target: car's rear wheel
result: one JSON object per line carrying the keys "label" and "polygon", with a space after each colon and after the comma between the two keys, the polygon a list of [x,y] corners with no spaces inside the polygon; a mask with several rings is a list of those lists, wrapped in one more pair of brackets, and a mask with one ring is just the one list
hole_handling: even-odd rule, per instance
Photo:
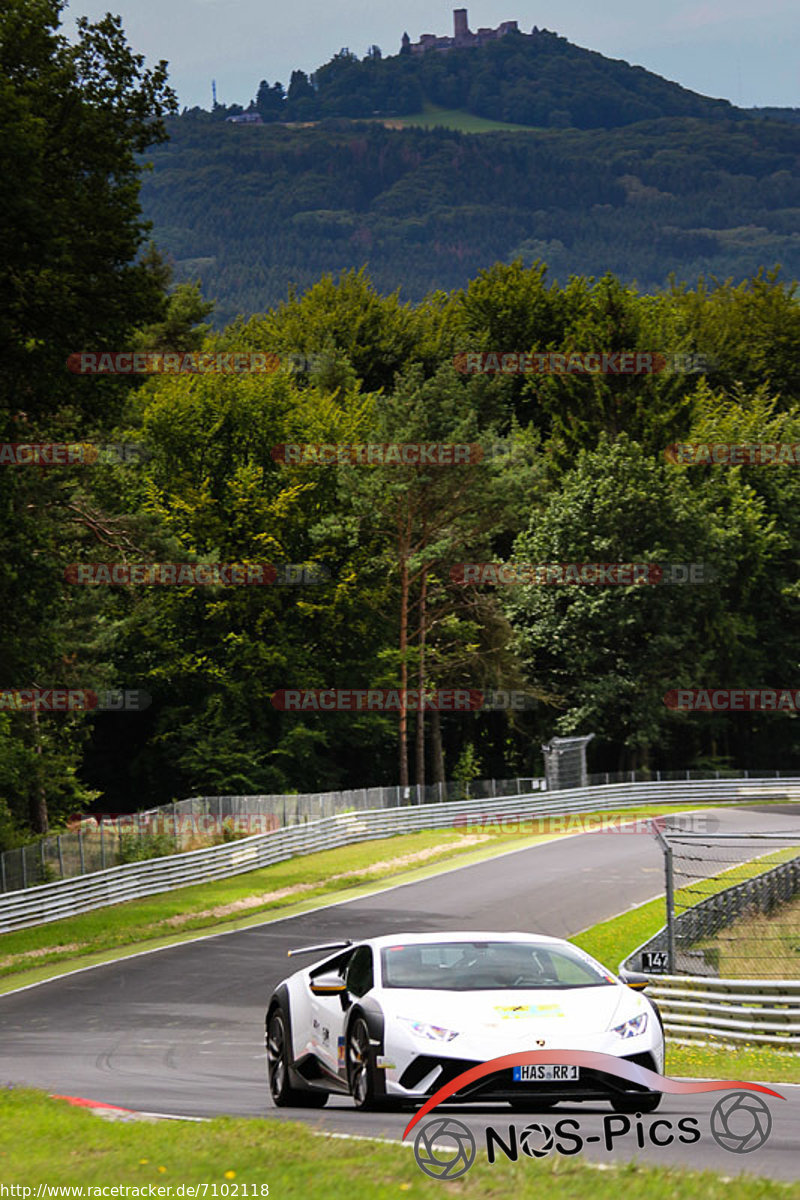
{"label": "car's rear wheel", "polygon": [[374,1063],[368,1027],[363,1017],[358,1016],[353,1021],[348,1033],[346,1046],[348,1083],[355,1107],[361,1111],[370,1111],[382,1106],[383,1097],[378,1097],[376,1070]]}
{"label": "car's rear wheel", "polygon": [[288,1024],[284,1010],[276,1007],[270,1015],[267,1026],[267,1037],[266,1041],[269,1090],[274,1104],[278,1107],[292,1107],[322,1108],[327,1102],[329,1095],[325,1092],[316,1092],[299,1090],[290,1086]]}
{"label": "car's rear wheel", "polygon": [[631,1095],[614,1097],[611,1101],[614,1111],[622,1114],[647,1113],[655,1111],[661,1103],[662,1093],[656,1092],[652,1093],[643,1093],[639,1096]]}

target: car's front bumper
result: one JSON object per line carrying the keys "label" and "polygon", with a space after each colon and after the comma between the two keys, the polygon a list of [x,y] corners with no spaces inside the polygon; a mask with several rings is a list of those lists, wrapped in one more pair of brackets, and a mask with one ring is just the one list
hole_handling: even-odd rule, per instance
{"label": "car's front bumper", "polygon": [[[646,1090],[618,1076],[582,1067],[577,1080],[522,1082],[514,1081],[511,1067],[473,1081],[451,1095],[448,1102],[519,1101],[533,1098],[555,1102],[562,1100],[609,1100],[615,1096],[640,1094]],[[482,1064],[473,1060],[460,1060],[420,1054],[407,1066],[397,1081],[386,1080],[386,1093],[390,1096],[420,1099],[432,1094],[464,1072]],[[617,1057],[655,1071],[658,1063],[650,1052]]]}
{"label": "car's front bumper", "polygon": [[[501,1056],[543,1048],[525,1039],[525,1045],[499,1041],[480,1046],[474,1039],[463,1039],[463,1053],[456,1053],[458,1039],[446,1047],[401,1036],[394,1046],[386,1046],[382,1058],[387,1096],[421,1099],[431,1095],[466,1071]],[[514,1081],[512,1068],[507,1068],[473,1082],[453,1095],[454,1101],[480,1098],[506,1100],[536,1097],[556,1099],[607,1099],[614,1095],[631,1094],[645,1090],[618,1076],[580,1066],[578,1080],[520,1082]],[[660,1073],[664,1070],[664,1043],[658,1026],[643,1036],[623,1040],[609,1032],[573,1040],[566,1046],[550,1045],[551,1050],[565,1049],[602,1052]]]}

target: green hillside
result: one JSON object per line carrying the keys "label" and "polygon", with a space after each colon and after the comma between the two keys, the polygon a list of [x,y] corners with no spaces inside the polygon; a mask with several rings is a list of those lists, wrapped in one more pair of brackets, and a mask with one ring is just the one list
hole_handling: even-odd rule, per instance
{"label": "green hillside", "polygon": [[141,197],[157,243],[175,259],[180,277],[202,279],[204,293],[217,301],[216,323],[223,324],[240,312],[256,313],[285,298],[288,286],[310,287],[322,273],[367,265],[377,287],[416,301],[432,289],[461,287],[482,268],[498,261],[544,259],[562,282],[571,272],[599,276],[608,270],[648,291],[661,289],[671,272],[691,281],[701,273],[740,278],[779,262],[790,277],[800,276],[800,184],[795,167],[800,151],[799,127],[778,121],[662,119],[615,130],[532,130],[471,135],[444,128],[391,130],[379,123],[334,121],[312,128],[244,127],[215,122],[205,113],[170,121],[171,142],[150,152],[154,170],[146,176]]}

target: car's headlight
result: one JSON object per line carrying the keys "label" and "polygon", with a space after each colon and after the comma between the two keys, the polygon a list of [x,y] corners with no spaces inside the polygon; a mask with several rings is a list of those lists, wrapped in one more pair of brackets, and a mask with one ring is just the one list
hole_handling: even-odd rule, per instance
{"label": "car's headlight", "polygon": [[404,1017],[399,1017],[398,1020],[411,1029],[414,1034],[419,1037],[442,1042],[449,1042],[458,1036],[458,1032],[446,1028]]}
{"label": "car's headlight", "polygon": [[612,1032],[616,1033],[620,1037],[624,1039],[630,1038],[644,1033],[647,1027],[647,1013],[642,1013],[612,1028]]}

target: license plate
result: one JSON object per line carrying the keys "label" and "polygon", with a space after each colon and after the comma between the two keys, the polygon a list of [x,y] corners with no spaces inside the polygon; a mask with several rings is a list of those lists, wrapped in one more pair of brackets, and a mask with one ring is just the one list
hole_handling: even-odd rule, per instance
{"label": "license plate", "polygon": [[513,1081],[518,1082],[561,1081],[567,1080],[574,1081],[579,1079],[579,1068],[575,1066],[555,1064],[533,1064],[513,1067]]}

